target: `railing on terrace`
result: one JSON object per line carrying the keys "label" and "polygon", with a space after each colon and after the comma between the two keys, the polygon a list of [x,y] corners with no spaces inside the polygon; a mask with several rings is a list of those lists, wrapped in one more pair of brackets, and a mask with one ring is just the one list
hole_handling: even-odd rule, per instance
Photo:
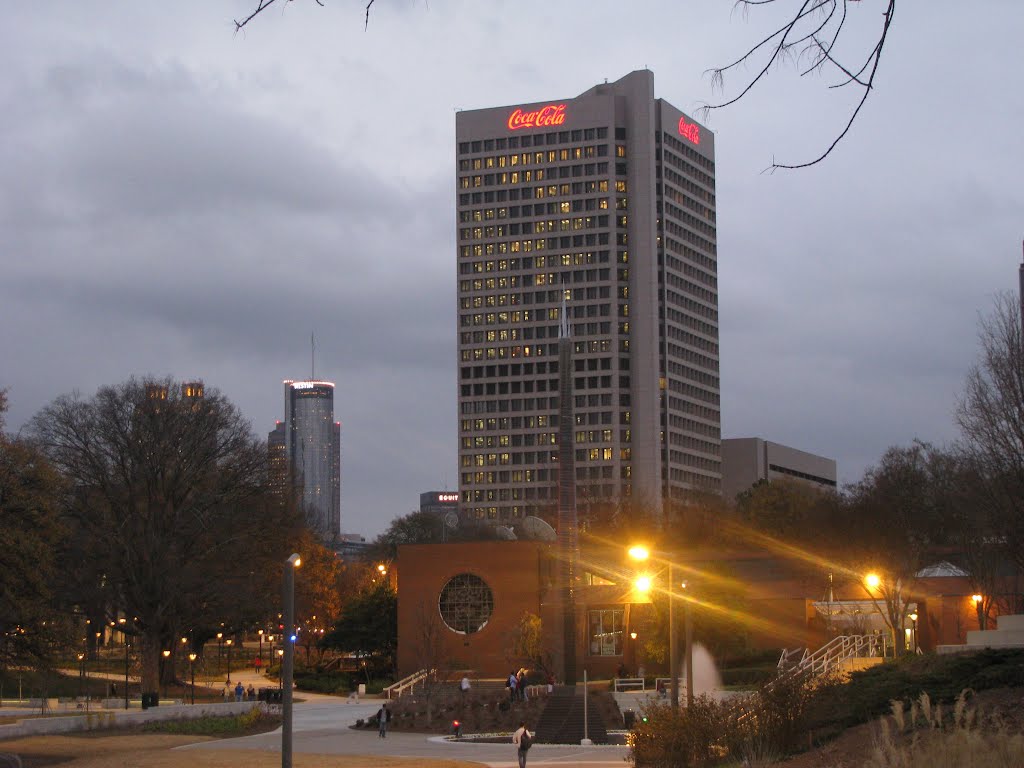
{"label": "railing on terrace", "polygon": [[645,688],[645,680],[641,677],[635,678],[614,678],[614,688],[615,692],[636,691],[644,692]]}

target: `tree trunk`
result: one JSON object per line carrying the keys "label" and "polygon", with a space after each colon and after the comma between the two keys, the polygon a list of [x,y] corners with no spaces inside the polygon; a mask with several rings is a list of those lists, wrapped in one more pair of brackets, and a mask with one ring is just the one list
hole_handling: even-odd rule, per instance
{"label": "tree trunk", "polygon": [[155,632],[144,632],[140,638],[140,668],[141,688],[142,692],[159,692],[160,680],[160,666],[162,643],[159,634]]}

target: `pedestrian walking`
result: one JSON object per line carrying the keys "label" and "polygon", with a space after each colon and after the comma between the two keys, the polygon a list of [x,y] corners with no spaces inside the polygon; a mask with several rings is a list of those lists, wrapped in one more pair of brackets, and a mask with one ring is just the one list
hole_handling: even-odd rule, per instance
{"label": "pedestrian walking", "polygon": [[464,675],[460,683],[460,688],[463,705],[470,690],[470,681],[468,677]]}
{"label": "pedestrian walking", "polygon": [[525,669],[520,669],[517,675],[517,691],[519,699],[525,703],[527,700],[527,678]]}
{"label": "pedestrian walking", "polygon": [[512,743],[516,746],[519,768],[526,768],[527,753],[532,745],[533,736],[526,727],[525,721],[521,721],[519,728],[516,730],[512,737]]}
{"label": "pedestrian walking", "polygon": [[517,698],[517,677],[515,672],[511,672],[506,682],[506,686],[509,690],[509,699],[510,703],[514,704]]}
{"label": "pedestrian walking", "polygon": [[235,687],[235,698],[236,702],[242,702],[245,690],[240,680]]}
{"label": "pedestrian walking", "polygon": [[386,733],[388,724],[391,718],[391,713],[385,702],[377,713],[379,728],[379,738],[386,738]]}

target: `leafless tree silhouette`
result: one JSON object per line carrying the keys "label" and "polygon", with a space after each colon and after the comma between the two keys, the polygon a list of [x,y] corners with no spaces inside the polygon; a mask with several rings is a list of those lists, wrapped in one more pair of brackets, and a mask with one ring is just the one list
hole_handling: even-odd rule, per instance
{"label": "leafless tree silhouette", "polygon": [[878,31],[867,54],[857,61],[862,63],[851,65],[840,59],[837,47],[849,38],[848,22],[852,8],[877,7],[878,0],[736,0],[736,8],[746,13],[755,7],[781,3],[789,4],[794,12],[785,14],[786,21],[739,57],[725,66],[709,70],[713,86],[723,90],[726,74],[743,66],[757,66],[757,72],[735,96],[719,103],[703,106],[702,111],[705,118],[710,111],[735,104],[766,78],[773,65],[790,61],[797,63],[801,77],[813,73],[831,72],[838,75],[838,80],[827,87],[834,89],[849,87],[862,89],[862,93],[842,131],[821,154],[811,160],[794,163],[773,162],[768,170],[804,168],[818,163],[825,159],[848,133],[874,87],[875,79],[894,15],[896,0],[880,0],[885,5]]}

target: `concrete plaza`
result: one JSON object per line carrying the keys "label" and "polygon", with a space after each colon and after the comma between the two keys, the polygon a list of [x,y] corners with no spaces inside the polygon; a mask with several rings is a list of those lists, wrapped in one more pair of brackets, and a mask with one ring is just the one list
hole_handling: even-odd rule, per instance
{"label": "concrete plaza", "polygon": [[[446,741],[442,737],[416,733],[389,732],[385,739],[379,738],[376,728],[354,730],[350,727],[358,719],[372,717],[379,709],[383,700],[365,698],[357,703],[326,696],[308,697],[304,692],[297,696],[307,700],[294,704],[293,752],[329,755],[383,755],[399,757],[473,761],[496,768],[510,768],[518,765],[515,748],[510,743],[482,744]],[[595,746],[591,747],[535,744],[529,753],[529,765],[557,765],[581,768],[607,768],[612,765],[621,766],[628,751],[624,746]],[[250,750],[278,752],[281,746],[281,733],[279,729],[269,733],[240,738],[212,741],[178,748],[182,750]]]}

